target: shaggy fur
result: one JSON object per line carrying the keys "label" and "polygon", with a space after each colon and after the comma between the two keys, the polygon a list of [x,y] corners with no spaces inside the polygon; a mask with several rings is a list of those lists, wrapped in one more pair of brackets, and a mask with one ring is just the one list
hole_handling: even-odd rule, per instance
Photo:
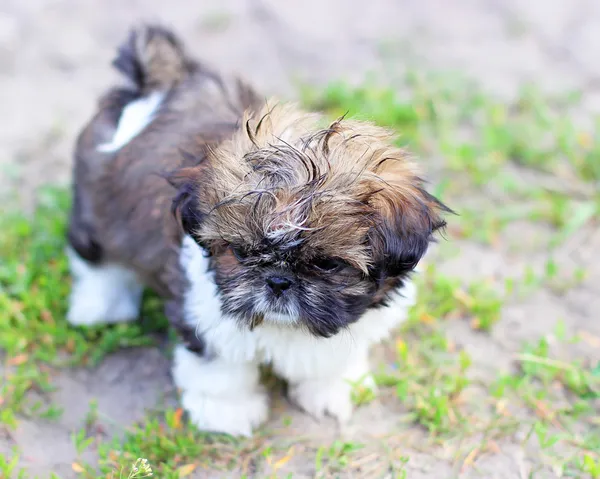
{"label": "shaggy fur", "polygon": [[[245,113],[241,127],[209,155],[201,165],[180,173],[175,181],[183,192],[176,201],[187,230],[214,258],[213,265],[226,312],[253,325],[268,312],[285,315],[317,336],[329,337],[359,318],[366,309],[382,302],[390,288],[399,286],[426,251],[433,232],[445,224],[438,212],[447,208],[423,189],[417,168],[405,152],[394,145],[395,138],[389,131],[368,123],[341,119],[327,125],[319,115],[304,112],[291,104],[268,104],[258,111]],[[284,279],[291,284],[283,294],[271,294],[267,285],[271,276]]]}
{"label": "shaggy fur", "polygon": [[[178,353],[174,374],[185,395],[184,403],[198,426],[238,433],[226,425],[235,423],[231,415],[222,427],[191,403],[196,400],[212,411],[220,408],[206,384],[186,384],[195,352],[210,377],[230,364],[224,343],[243,349],[271,331],[285,331],[272,337],[307,349],[283,349],[298,356],[311,354],[311,341],[321,341],[314,349],[325,354],[344,331],[356,331],[366,338],[368,328],[387,333],[396,320],[376,325],[382,308],[398,303],[410,275],[432,241],[434,232],[445,225],[440,213],[451,211],[425,191],[417,165],[404,150],[397,147],[393,133],[373,124],[345,119],[327,122],[321,115],[304,111],[295,104],[264,101],[239,79],[222,76],[189,57],[174,34],[159,27],[145,27],[135,30],[121,48],[114,64],[134,86],[110,90],[101,100],[96,115],[81,134],[76,149],[74,201],[69,232],[72,264],[78,269],[69,318],[73,323],[88,323],[79,291],[89,291],[76,283],[100,285],[98,291],[114,291],[116,278],[125,285],[130,277],[154,289],[165,298],[167,316],[179,330],[188,351]],[[103,312],[118,311],[108,295],[89,313],[94,322],[130,319],[131,311],[114,318]],[[244,432],[263,420],[262,396],[255,398]],[[237,366],[233,378],[268,356],[269,345]],[[301,406],[310,409],[319,383],[311,383],[299,392]],[[184,242],[193,242],[207,260],[199,263],[181,249]],[[371,338],[359,346],[361,359],[350,376],[367,371],[366,352]],[[353,363],[350,347],[334,364]],[[333,394],[336,404],[348,395],[341,386]],[[238,416],[245,416],[243,404],[227,405]],[[118,299],[125,304],[138,304],[138,296]],[[228,325],[247,335],[236,340]],[[224,328],[229,331],[227,338],[211,334]],[[237,381],[226,383],[234,395]],[[253,380],[248,394],[257,394]],[[346,377],[340,370],[336,380]]]}

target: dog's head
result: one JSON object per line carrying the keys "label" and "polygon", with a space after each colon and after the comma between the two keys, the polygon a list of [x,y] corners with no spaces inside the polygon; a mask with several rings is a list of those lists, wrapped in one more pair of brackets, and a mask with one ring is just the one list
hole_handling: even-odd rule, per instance
{"label": "dog's head", "polygon": [[446,224],[439,213],[450,210],[425,190],[415,165],[404,151],[394,144],[395,137],[387,130],[368,123],[341,119],[327,125],[319,115],[306,113],[291,105],[279,105],[245,118],[239,131],[209,154],[199,166],[181,171],[174,182],[180,190],[175,205],[184,229],[209,253],[224,312],[252,325],[264,320],[308,328],[316,336],[328,337],[358,319],[366,309],[385,302],[388,293],[398,288],[424,255],[435,231]]}

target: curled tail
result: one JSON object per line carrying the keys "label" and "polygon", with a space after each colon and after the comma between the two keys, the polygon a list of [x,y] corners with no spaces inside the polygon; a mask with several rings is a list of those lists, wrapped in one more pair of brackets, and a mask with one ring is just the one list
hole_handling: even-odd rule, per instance
{"label": "curled tail", "polygon": [[113,62],[114,66],[134,84],[140,92],[145,93],[152,91],[168,89],[181,81],[196,68],[196,63],[187,56],[181,43],[175,34],[165,28],[153,25],[139,27],[132,30],[127,40],[119,47],[117,56]]}

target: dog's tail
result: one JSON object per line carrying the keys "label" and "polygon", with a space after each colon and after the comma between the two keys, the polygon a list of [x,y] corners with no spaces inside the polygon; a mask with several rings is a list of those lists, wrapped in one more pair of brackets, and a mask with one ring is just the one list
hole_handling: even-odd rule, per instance
{"label": "dog's tail", "polygon": [[119,47],[117,56],[112,65],[128,78],[136,87],[142,93],[158,90],[165,90],[170,88],[181,81],[197,67],[196,63],[187,56],[182,44],[174,33],[167,29],[156,25],[145,25],[131,30],[127,40]]}

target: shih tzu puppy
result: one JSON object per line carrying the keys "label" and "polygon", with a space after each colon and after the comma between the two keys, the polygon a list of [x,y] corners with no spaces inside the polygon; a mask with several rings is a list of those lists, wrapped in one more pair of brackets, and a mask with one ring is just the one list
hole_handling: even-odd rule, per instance
{"label": "shih tzu puppy", "polygon": [[248,435],[268,417],[268,399],[259,382],[259,364],[269,364],[287,383],[290,400],[317,419],[326,414],[344,422],[352,415],[351,389],[358,382],[372,388],[368,362],[369,346],[383,339],[403,320],[415,294],[409,277],[433,239],[433,233],[445,224],[440,215],[449,209],[425,190],[416,165],[387,130],[366,122],[342,119],[330,122],[293,104],[264,100],[241,80],[220,75],[188,55],[175,35],[159,26],[137,28],[120,49],[114,64],[131,85],[111,89],[100,99],[97,112],[79,136],[75,153],[73,205],[70,218],[68,253],[73,280],[68,319],[74,325],[131,321],[138,316],[143,287],[151,287],[165,299],[165,313],[182,338],[174,353],[173,377],[190,420],[202,430]]}

